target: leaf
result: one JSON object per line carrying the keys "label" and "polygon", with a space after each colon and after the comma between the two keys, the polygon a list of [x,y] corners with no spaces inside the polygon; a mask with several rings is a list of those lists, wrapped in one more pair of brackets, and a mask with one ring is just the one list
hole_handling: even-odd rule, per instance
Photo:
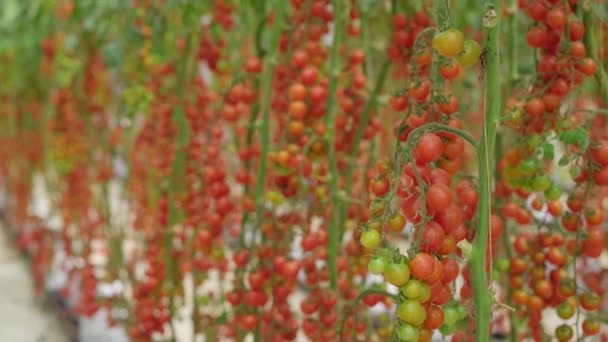
{"label": "leaf", "polygon": [[543,157],[548,160],[553,160],[555,155],[554,150],[554,146],[553,144],[549,142],[546,142],[542,145]]}
{"label": "leaf", "polygon": [[579,128],[568,130],[560,134],[559,138],[564,144],[569,145],[576,145],[582,149],[587,149],[589,142],[589,134],[584,128],[580,127]]}
{"label": "leaf", "polygon": [[564,156],[559,160],[558,165],[563,167],[564,166],[568,165],[570,161],[570,158],[568,156]]}

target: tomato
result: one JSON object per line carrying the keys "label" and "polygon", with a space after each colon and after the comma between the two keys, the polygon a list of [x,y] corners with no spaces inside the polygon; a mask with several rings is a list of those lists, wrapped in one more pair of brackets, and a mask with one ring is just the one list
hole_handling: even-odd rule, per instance
{"label": "tomato", "polygon": [[563,9],[558,7],[551,9],[547,14],[546,21],[546,22],[548,26],[556,30],[560,30],[565,27],[567,20],[566,15]]}
{"label": "tomato", "polygon": [[544,194],[547,200],[551,201],[555,201],[561,198],[563,191],[561,187],[558,184],[551,182],[551,184],[544,192]]}
{"label": "tomato", "polygon": [[407,264],[403,262],[397,263],[390,263],[387,265],[384,273],[387,280],[391,285],[397,286],[401,286],[407,283],[410,278],[410,270]]}
{"label": "tomato", "polygon": [[426,318],[426,312],[424,308],[417,300],[406,299],[397,306],[397,315],[403,322],[411,324],[415,326],[419,326],[423,323]]}
{"label": "tomato", "polygon": [[545,110],[545,105],[543,100],[539,97],[532,97],[527,101],[525,106],[525,110],[528,115],[533,117],[537,117],[543,114]]}
{"label": "tomato", "polygon": [[575,312],[575,308],[572,304],[568,302],[564,302],[557,307],[556,312],[558,316],[562,319],[566,320],[572,317],[574,317],[573,316]]}
{"label": "tomato", "polygon": [[563,342],[571,340],[574,334],[572,327],[566,324],[562,324],[555,329],[555,336],[559,342]]}
{"label": "tomato", "polygon": [[461,209],[457,205],[452,202],[445,208],[436,212],[434,216],[434,220],[443,228],[446,234],[450,233],[459,227],[464,221],[463,215]]}
{"label": "tomato", "polygon": [[528,15],[532,20],[539,21],[543,21],[545,18],[547,14],[548,9],[543,0],[534,0],[529,2],[528,2],[526,10]]}
{"label": "tomato", "polygon": [[472,40],[466,40],[464,43],[463,52],[458,57],[458,61],[461,65],[465,67],[469,67],[477,63],[480,57],[482,52],[482,48],[476,41]]}
{"label": "tomato", "polygon": [[406,224],[406,220],[404,216],[401,214],[397,213],[388,218],[388,227],[390,231],[395,232],[400,232],[404,229]]}
{"label": "tomato", "polygon": [[440,261],[443,265],[443,273],[442,282],[445,284],[451,283],[451,282],[455,281],[458,276],[459,272],[459,265],[454,259],[450,258],[445,258]]}
{"label": "tomato", "polygon": [[528,31],[526,38],[527,41],[530,46],[536,48],[540,48],[546,46],[548,37],[547,31],[537,26],[535,26]]}
{"label": "tomato", "polygon": [[447,185],[441,184],[433,184],[427,191],[426,195],[426,199],[427,207],[433,212],[438,212],[444,210],[448,208],[452,202],[452,194],[451,190]]}
{"label": "tomato", "polygon": [[579,296],[579,300],[581,307],[585,309],[585,310],[592,311],[596,310],[600,307],[601,303],[601,297],[595,293],[590,291],[585,292]]}
{"label": "tomato", "polygon": [[583,58],[583,59],[575,64],[575,67],[578,71],[587,76],[591,76],[595,75],[598,70],[598,67],[595,61],[591,58]]}
{"label": "tomato", "polygon": [[553,183],[549,175],[543,174],[542,175],[538,175],[533,178],[532,181],[532,186],[533,190],[541,192],[543,192],[549,189]]}
{"label": "tomato", "polygon": [[453,95],[452,95],[445,101],[447,102],[439,102],[437,105],[438,109],[443,113],[447,115],[453,114],[454,113],[458,111],[459,106],[459,102],[457,98]]}
{"label": "tomato", "polygon": [[409,88],[408,93],[414,100],[419,101],[423,101],[429,96],[431,88],[431,84],[430,80],[426,79],[421,82],[417,83],[412,83]]}
{"label": "tomato", "polygon": [[455,79],[461,72],[460,63],[448,62],[448,63],[440,66],[439,71],[442,77],[446,80],[451,80]]}
{"label": "tomato", "polygon": [[370,273],[374,274],[379,275],[384,273],[388,264],[388,261],[383,257],[372,257],[368,263],[368,269]]}
{"label": "tomato", "polygon": [[406,298],[415,299],[417,299],[420,295],[422,291],[421,289],[424,285],[425,284],[421,281],[416,279],[410,279],[409,281],[400,288],[400,290]]}
{"label": "tomato", "polygon": [[417,163],[423,164],[435,161],[440,158],[443,151],[443,143],[440,137],[435,134],[431,133],[427,133],[421,137],[414,151],[414,155]]}
{"label": "tomato", "polygon": [[361,236],[360,242],[365,248],[372,249],[376,248],[379,245],[381,237],[379,232],[373,229],[372,229],[365,231]]}
{"label": "tomato", "polygon": [[390,185],[389,180],[385,177],[377,177],[379,178],[372,179],[370,182],[370,189],[373,194],[378,197],[381,197],[387,194],[390,189]]}
{"label": "tomato", "polygon": [[583,23],[581,21],[577,20],[572,20],[569,25],[569,30],[570,40],[573,41],[577,41],[581,40],[584,36],[585,31],[585,27]]}
{"label": "tomato", "polygon": [[432,43],[433,48],[435,48],[441,56],[446,57],[454,57],[459,55],[463,51],[464,47],[464,38],[463,33],[456,29],[448,29],[434,36]]}
{"label": "tomato", "polygon": [[417,342],[420,336],[420,334],[419,329],[409,324],[400,324],[397,328],[396,333],[400,340],[407,342]]}
{"label": "tomato", "polygon": [[445,317],[443,310],[439,307],[434,305],[430,305],[426,307],[426,318],[423,323],[424,328],[431,330],[439,328],[444,322]]}
{"label": "tomato", "polygon": [[435,264],[435,258],[429,254],[425,253],[419,253],[410,261],[409,266],[412,275],[418,279],[424,280],[431,276],[434,270]]}
{"label": "tomato", "polygon": [[592,336],[598,334],[601,326],[600,321],[592,318],[586,318],[583,322],[582,327],[583,333],[588,336]]}

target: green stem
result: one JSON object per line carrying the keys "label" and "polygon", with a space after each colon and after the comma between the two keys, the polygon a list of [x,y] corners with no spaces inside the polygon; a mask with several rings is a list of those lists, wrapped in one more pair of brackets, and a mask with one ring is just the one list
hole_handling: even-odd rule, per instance
{"label": "green stem", "polygon": [[604,101],[604,106],[608,108],[608,76],[598,55],[597,47],[594,35],[595,24],[593,18],[594,14],[592,8],[587,8],[583,14],[583,20],[585,28],[584,42],[589,55],[596,63],[598,69],[595,76],[601,94]]}
{"label": "green stem", "polygon": [[[262,113],[262,120],[260,128],[261,142],[261,150],[255,190],[256,212],[256,217],[257,223],[254,227],[255,230],[252,235],[252,244],[255,240],[257,231],[263,220],[264,199],[263,195],[266,175],[267,157],[270,145],[269,126],[270,122],[271,100],[272,86],[275,68],[277,61],[279,49],[279,40],[283,27],[283,18],[285,10],[285,1],[281,0],[275,0],[272,7],[275,15],[270,32],[270,42],[264,62],[264,67],[261,82],[263,96]],[[260,314],[258,311],[258,321],[254,333],[254,341],[260,341]]]}
{"label": "green stem", "polygon": [[332,4],[334,16],[334,33],[331,51],[330,52],[330,71],[329,96],[326,111],[325,122],[327,129],[328,161],[330,170],[329,177],[329,189],[331,196],[331,202],[332,208],[329,219],[328,226],[329,239],[328,246],[328,267],[331,287],[334,291],[337,287],[337,282],[338,274],[336,262],[340,240],[340,228],[337,221],[338,215],[339,190],[338,183],[338,174],[336,158],[335,143],[335,119],[337,92],[338,78],[340,71],[340,50],[340,45],[343,40],[344,36],[346,21],[346,15],[348,15],[347,4],[344,0],[332,0]]}
{"label": "green stem", "polygon": [[501,99],[501,94],[499,50],[499,20],[500,0],[493,3],[487,3],[484,13],[484,23],[486,39],[485,88],[485,112],[484,125],[477,151],[479,167],[479,202],[477,210],[477,230],[470,257],[471,279],[473,290],[473,298],[475,310],[475,321],[476,325],[475,342],[485,342],[490,341],[490,324],[492,300],[488,284],[488,276],[486,272],[486,252],[488,243],[491,205],[491,191],[494,160],[491,155],[494,151],[496,136],[496,130],[500,119]]}
{"label": "green stem", "polygon": [[519,79],[517,48],[518,43],[517,36],[518,31],[517,26],[518,0],[509,0],[509,15],[508,19],[507,26],[509,37],[508,41],[509,61],[509,77],[510,85],[513,86],[515,82]]}

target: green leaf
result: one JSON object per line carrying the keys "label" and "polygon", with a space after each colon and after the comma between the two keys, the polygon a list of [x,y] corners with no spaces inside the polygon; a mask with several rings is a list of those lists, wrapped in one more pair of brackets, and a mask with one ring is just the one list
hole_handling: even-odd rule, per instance
{"label": "green leaf", "polygon": [[558,165],[563,167],[564,166],[568,165],[570,161],[570,158],[568,156],[564,156],[559,160]]}
{"label": "green leaf", "polygon": [[564,131],[559,137],[560,141],[567,145],[576,145],[582,149],[587,149],[589,142],[589,134],[584,128],[580,127],[575,129]]}
{"label": "green leaf", "polygon": [[555,153],[554,152],[554,146],[553,144],[549,142],[546,142],[542,145],[543,157],[548,160],[553,160],[554,158]]}

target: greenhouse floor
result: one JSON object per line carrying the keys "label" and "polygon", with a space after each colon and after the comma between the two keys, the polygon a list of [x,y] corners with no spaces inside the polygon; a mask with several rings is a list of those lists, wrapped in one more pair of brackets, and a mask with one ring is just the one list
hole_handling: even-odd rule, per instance
{"label": "greenhouse floor", "polygon": [[0,229],[0,329],[3,341],[28,342],[64,342],[68,340],[53,312],[45,311],[43,306],[34,295],[33,286],[26,259],[21,257],[4,231]]}

